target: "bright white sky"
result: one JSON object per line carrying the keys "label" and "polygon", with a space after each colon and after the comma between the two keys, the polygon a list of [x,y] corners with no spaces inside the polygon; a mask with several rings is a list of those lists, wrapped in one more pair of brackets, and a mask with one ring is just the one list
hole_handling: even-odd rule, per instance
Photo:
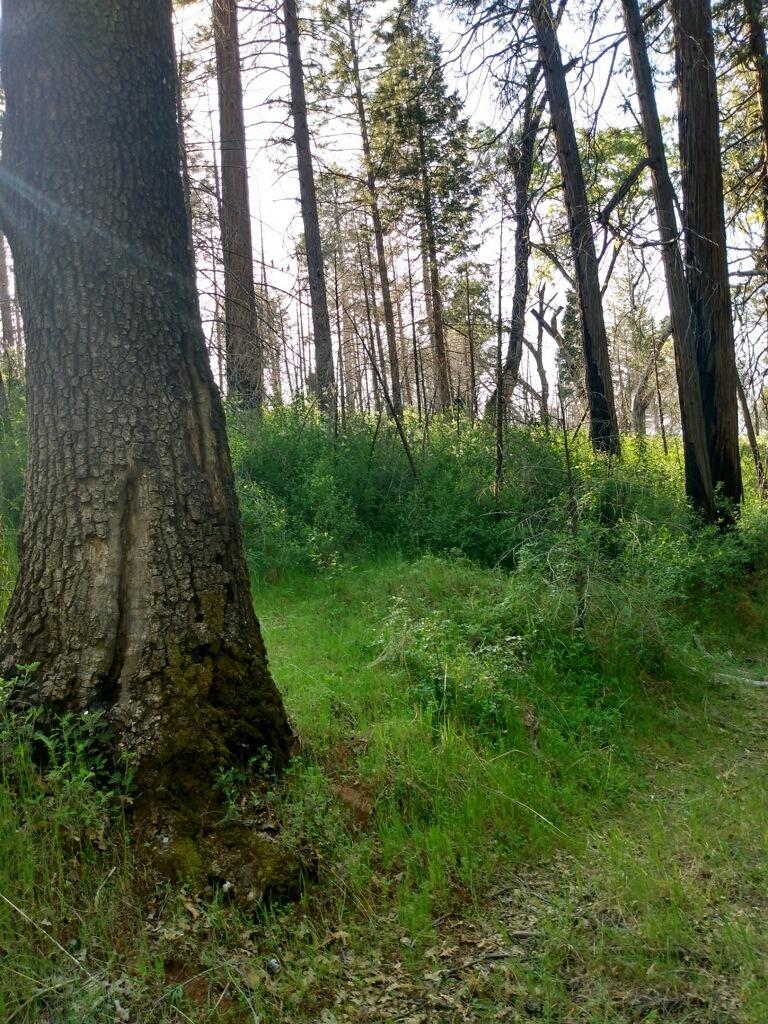
{"label": "bright white sky", "polygon": [[[268,32],[262,15],[248,13],[246,3],[241,6],[241,33],[252,217],[257,261],[262,236],[270,284],[290,292],[296,279],[296,262],[292,255],[301,232],[295,159],[291,146],[275,145],[275,139],[290,139],[290,127],[285,127],[288,84],[284,68],[285,60],[275,20]],[[497,105],[495,91],[475,54],[468,53],[461,59],[462,25],[442,11],[432,22],[443,42],[448,77],[465,100],[467,113],[476,124],[502,125],[505,115]],[[320,125],[315,117],[315,161],[333,161],[353,166],[358,158],[358,142],[353,128],[348,123],[336,131]],[[212,44],[202,47],[196,33],[210,22],[210,0],[203,0],[176,12],[177,48],[212,59]],[[191,110],[197,137],[189,143],[209,147],[205,141],[218,134],[215,78],[211,78],[207,89],[193,99]],[[498,259],[497,223],[481,224],[483,242],[478,256],[492,265]],[[604,87],[605,80],[599,72],[579,97],[584,116],[588,118]],[[504,265],[504,307],[511,298],[511,284],[514,267],[511,257]],[[616,111],[622,95],[611,87],[604,109],[609,115]],[[563,40],[577,40],[581,33],[576,25],[563,32]],[[548,373],[554,370],[554,351],[547,341]],[[304,40],[304,57],[311,49]],[[506,234],[511,243],[511,228]]]}
{"label": "bright white sky", "polygon": [[[241,3],[241,47],[243,62],[251,199],[256,260],[263,237],[270,286],[292,291],[296,278],[296,262],[292,254],[301,231],[298,201],[298,187],[286,105],[288,86],[283,49],[276,19],[247,11],[248,3]],[[494,89],[476,56],[467,51],[460,59],[462,26],[442,10],[432,21],[443,43],[448,78],[466,101],[466,111],[476,124],[502,125],[505,119],[496,102]],[[624,104],[634,96],[625,74],[618,73],[624,60],[623,52],[612,68],[609,54],[588,78],[571,76],[573,111],[578,124],[591,124],[596,106],[602,101],[599,126],[633,123]],[[353,127],[345,121],[323,126],[310,109],[310,127],[315,129],[316,162],[336,162],[352,167],[358,160],[358,142]],[[200,26],[210,24],[210,0],[202,0],[176,12],[177,46],[213,60],[213,44],[201,48],[195,37]],[[218,133],[214,76],[195,99],[191,108],[196,138],[188,140],[210,152],[210,139]],[[585,47],[587,27],[571,21],[563,24],[560,34],[565,59]],[[490,216],[480,227],[482,243],[479,257],[492,265],[498,258],[497,225]],[[669,88],[660,88],[657,95],[662,115],[674,116],[674,87],[670,79]],[[510,244],[504,268],[503,307],[508,312],[513,271]],[[653,303],[658,310],[657,323],[666,315],[663,279],[659,273]],[[614,18],[603,21],[595,35],[609,42],[620,26]],[[548,345],[547,370],[553,383],[554,353]],[[312,50],[305,38],[303,47],[305,59]],[[498,49],[498,36],[492,39],[491,49]],[[386,12],[387,0],[383,0],[380,13]],[[529,324],[529,336],[532,340],[535,328]],[[290,143],[276,146],[277,139]]]}

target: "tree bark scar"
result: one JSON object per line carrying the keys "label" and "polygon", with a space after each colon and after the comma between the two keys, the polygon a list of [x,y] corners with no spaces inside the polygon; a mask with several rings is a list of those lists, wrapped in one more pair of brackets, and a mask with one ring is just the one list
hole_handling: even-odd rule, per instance
{"label": "tree bark scar", "polygon": [[140,508],[140,472],[129,468],[124,483],[121,496],[121,514],[118,532],[117,581],[115,596],[117,613],[111,664],[101,687],[100,696],[109,707],[125,703],[130,699],[127,682],[132,676],[134,666],[129,662],[136,661],[141,652],[137,647],[142,643],[139,624],[141,602],[145,599],[141,568],[144,558],[141,550],[142,538],[146,536],[146,529],[142,528],[141,517],[149,512]]}
{"label": "tree bark scar", "polygon": [[[29,452],[18,580],[0,632],[0,671],[7,675],[34,661],[40,666],[30,685],[31,697],[56,710],[107,709],[118,747],[135,755],[145,805],[178,807],[187,799],[186,783],[200,791],[187,816],[200,818],[222,765],[233,759],[245,763],[267,746],[279,767],[288,760],[292,733],[267,666],[259,626],[253,611],[222,403],[213,381],[201,326],[179,164],[176,80],[170,0],[3,0],[2,65],[6,102],[0,208],[7,221],[27,339]],[[207,697],[213,685],[227,700],[215,708]],[[50,76],[44,88],[37,79],[41,70]],[[178,778],[178,765],[193,765]]]}
{"label": "tree bark scar", "polygon": [[223,490],[218,471],[218,446],[214,428],[211,419],[213,411],[210,395],[210,388],[200,378],[197,367],[191,354],[185,346],[182,368],[185,383],[190,394],[188,431],[193,456],[208,484],[213,506],[218,512],[223,507]]}

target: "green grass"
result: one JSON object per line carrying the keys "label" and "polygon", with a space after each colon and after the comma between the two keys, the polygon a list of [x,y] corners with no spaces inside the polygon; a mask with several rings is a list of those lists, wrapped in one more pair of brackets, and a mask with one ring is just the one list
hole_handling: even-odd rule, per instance
{"label": "green grass", "polygon": [[[254,590],[274,669],[305,745],[293,769],[272,796],[284,833],[317,867],[299,904],[254,917],[213,900],[149,884],[123,825],[115,785],[93,789],[88,745],[75,721],[57,749],[58,769],[42,778],[29,764],[29,734],[3,734],[3,777],[0,781],[0,892],[17,907],[0,906],[0,1020],[93,1024],[115,1020],[120,1006],[140,1021],[394,1021],[432,1011],[442,1020],[733,1021],[756,1024],[765,1020],[766,754],[764,694],[741,688],[713,687],[702,679],[704,654],[692,677],[665,683],[616,678],[596,685],[594,653],[552,662],[517,642],[507,706],[467,703],[460,692],[471,650],[483,690],[483,673],[502,668],[494,640],[517,607],[509,577],[456,560],[424,559],[414,563],[397,560],[339,569],[328,578],[296,576]],[[755,641],[764,627],[764,594],[757,584],[739,599],[751,622],[735,656],[766,657]],[[446,707],[423,679],[433,668],[424,651],[431,642],[455,695]],[[722,631],[703,635],[702,646],[723,666],[736,642],[727,616]],[[531,610],[539,644],[554,642]],[[586,632],[605,628],[598,606]],[[263,967],[275,955],[282,968],[274,978]]]}
{"label": "green grass", "polygon": [[[41,741],[34,721],[0,712],[0,1022],[73,1024],[208,1022],[212,1024],[538,1020],[592,1024],[644,1021],[761,1024],[766,1020],[767,692],[716,681],[722,675],[768,676],[767,515],[751,497],[737,529],[724,535],[694,527],[682,500],[676,451],[665,461],[656,443],[626,444],[623,463],[612,466],[576,449],[577,535],[572,537],[559,438],[537,430],[511,432],[503,497],[497,506],[488,487],[493,438],[486,432],[457,434],[441,423],[417,454],[421,481],[413,482],[389,425],[361,419],[338,441],[306,412],[291,410],[232,426],[254,595],[274,673],[302,741],[301,753],[270,795],[268,813],[308,867],[307,881],[297,903],[246,913],[214,894],[155,884],[130,833],[129,794],[89,741],[99,720],[70,718],[52,740],[49,770],[40,773],[29,753]],[[0,467],[0,616],[17,567],[11,539],[19,520],[23,444]],[[232,813],[247,813],[264,794],[238,789],[232,776]]]}

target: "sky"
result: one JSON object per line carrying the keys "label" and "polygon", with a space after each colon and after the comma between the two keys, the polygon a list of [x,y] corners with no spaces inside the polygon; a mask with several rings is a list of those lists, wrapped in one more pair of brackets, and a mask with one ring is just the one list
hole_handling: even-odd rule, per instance
{"label": "sky", "polygon": [[[288,83],[277,17],[251,11],[256,3],[241,2],[241,32],[252,218],[257,261],[263,239],[270,286],[292,292],[296,277],[295,246],[302,231],[298,201],[298,185],[287,110]],[[599,127],[633,124],[634,117],[627,106],[633,99],[622,46],[618,60],[611,62],[610,44],[622,28],[613,13],[603,18],[594,33],[594,51],[606,50],[604,58],[585,75],[576,70],[569,75],[576,125],[590,125],[600,104]],[[498,128],[505,124],[505,113],[476,50],[465,47],[464,27],[442,9],[432,17],[432,24],[441,39],[446,62],[446,76],[463,97],[466,112],[477,127],[483,123]],[[341,120],[328,126],[310,109],[310,128],[315,130],[315,165],[333,161],[352,168],[360,155],[353,127]],[[210,0],[203,0],[175,12],[177,48],[184,53],[192,51],[212,62],[213,42],[201,46],[197,29],[210,23]],[[193,124],[190,143],[210,153],[210,139],[218,133],[215,76],[211,75],[207,85],[194,96],[190,108]],[[576,20],[564,21],[559,34],[565,60],[580,55],[585,48],[589,26]],[[498,213],[492,213],[478,225],[479,258],[493,265],[498,258]],[[657,98],[662,116],[668,116],[670,133],[674,132],[675,90],[670,77],[661,80]],[[509,230],[502,282],[502,311],[509,313],[514,269]],[[657,272],[650,297],[660,322],[666,314],[663,276]],[[555,356],[552,342],[546,341],[546,368],[552,382]],[[565,281],[555,273],[552,282],[564,292]],[[491,49],[498,49],[498,38],[492,33],[487,41]],[[313,51],[306,38],[303,43],[305,61]],[[606,310],[615,308],[608,291]],[[528,324],[528,337],[535,335],[534,323]],[[387,10],[387,0],[380,5],[382,14]],[[657,254],[648,253],[651,262]]]}

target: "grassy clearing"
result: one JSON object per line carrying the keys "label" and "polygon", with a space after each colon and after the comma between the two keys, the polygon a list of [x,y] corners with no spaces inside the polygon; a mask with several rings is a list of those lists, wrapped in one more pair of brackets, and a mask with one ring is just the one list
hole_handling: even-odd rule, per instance
{"label": "grassy clearing", "polygon": [[[529,653],[509,662],[511,685],[483,689],[484,674],[499,666],[494,638],[511,623],[509,577],[456,560],[423,559],[416,563],[392,561],[336,571],[330,578],[292,577],[255,589],[274,669],[304,740],[303,753],[272,799],[283,829],[317,865],[300,904],[253,918],[217,902],[149,885],[121,824],[118,782],[93,789],[87,741],[74,723],[55,754],[59,768],[42,779],[28,762],[29,735],[4,736],[4,773],[0,788],[0,889],[34,924],[5,903],[0,910],[0,1020],[98,1023],[117,1020],[302,1022],[427,1020],[740,1021],[756,1024],[765,1019],[766,786],[763,694],[699,681],[711,659],[699,651],[694,674],[664,683],[613,676],[587,687],[596,654],[552,663],[552,639],[528,606],[545,659]],[[757,585],[753,595],[739,594],[740,614],[749,613],[753,634],[736,636],[724,614],[722,631],[698,638],[720,668],[734,664],[764,627],[763,597]],[[478,691],[488,699],[468,703],[461,686],[474,657]]]}
{"label": "grassy clearing", "polygon": [[[716,680],[734,674],[768,679],[768,515],[755,499],[747,504],[737,529],[723,536],[693,525],[680,494],[680,465],[651,442],[625,446],[623,462],[612,465],[575,449],[575,519],[558,438],[537,430],[510,434],[505,487],[497,504],[488,486],[494,438],[438,424],[424,445],[411,424],[421,480],[413,481],[390,426],[362,419],[337,440],[305,410],[285,410],[256,421],[235,422],[232,435],[255,598],[275,674],[304,745],[291,770],[267,797],[230,771],[221,775],[231,817],[272,822],[309,865],[300,901],[246,915],[213,892],[203,896],[151,882],[125,821],[131,789],[97,754],[98,717],[66,719],[58,735],[42,739],[34,719],[0,718],[0,1022],[110,1024],[116,1021],[230,1024],[540,1020],[586,1024],[643,1021],[760,1024],[765,1020],[766,791],[764,722],[768,693]],[[0,461],[0,615],[16,571],[11,537],[19,519],[23,443]],[[45,741],[51,767],[40,773],[29,752]]]}

